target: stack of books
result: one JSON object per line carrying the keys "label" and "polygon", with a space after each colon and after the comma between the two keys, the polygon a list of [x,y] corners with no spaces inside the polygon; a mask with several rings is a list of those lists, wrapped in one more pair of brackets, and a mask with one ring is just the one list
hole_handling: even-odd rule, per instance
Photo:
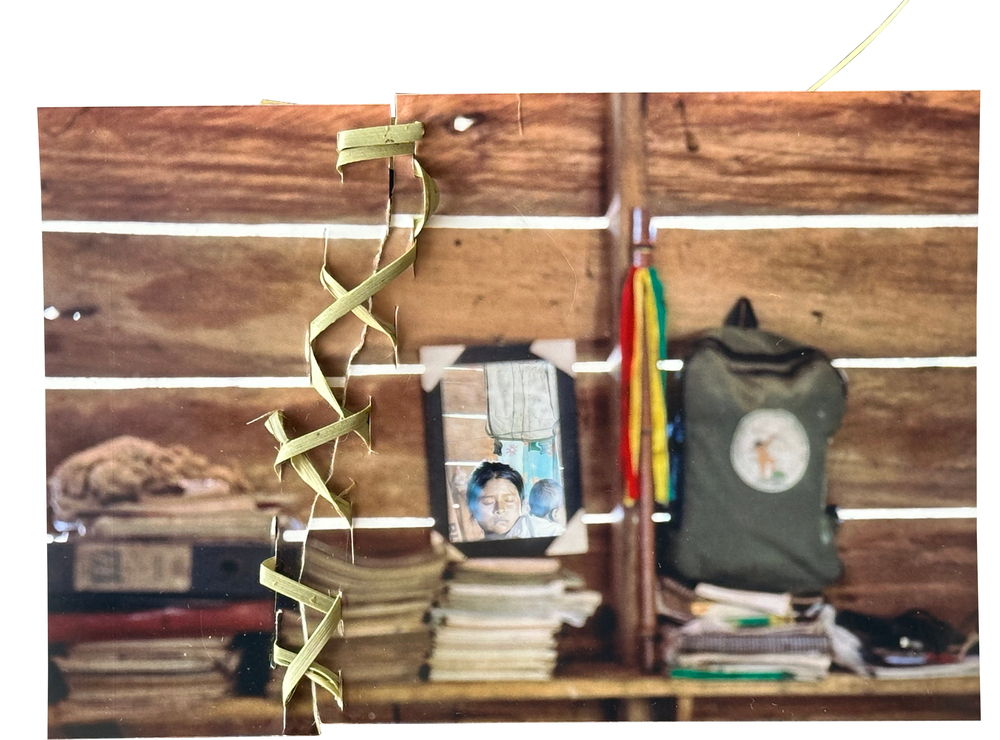
{"label": "stack of books", "polygon": [[260,562],[275,552],[271,525],[289,499],[282,495],[251,493],[240,471],[216,465],[181,445],[166,447],[135,437],[118,437],[70,456],[55,468],[48,482],[53,530],[47,548],[51,694],[57,715],[69,722],[104,716],[125,722],[156,707],[177,706],[234,695],[261,695],[271,675],[267,649],[274,635],[274,596],[258,582]]}
{"label": "stack of books", "polygon": [[[431,630],[428,620],[430,607],[441,591],[446,552],[442,538],[431,530],[412,529],[408,530],[357,530],[352,543],[336,532],[313,531],[307,540],[301,582],[328,594],[343,593],[343,636],[334,636],[318,657],[321,664],[341,672],[343,683],[361,682],[412,681],[421,679],[431,645]],[[280,633],[282,647],[297,651],[304,643],[305,630],[311,633],[323,615],[307,608],[304,617],[301,609],[282,610]]]}
{"label": "stack of books", "polygon": [[71,645],[65,655],[53,657],[68,690],[69,700],[79,706],[101,707],[112,701],[116,711],[152,705],[173,705],[179,708],[220,699],[233,693],[234,678],[239,661],[239,654],[231,649],[230,639],[209,637],[159,638],[86,642]]}
{"label": "stack of books", "polygon": [[577,577],[561,572],[559,560],[540,558],[480,558],[454,563],[440,605],[433,610],[434,644],[430,660],[430,681],[544,680],[552,676],[558,659],[557,634],[565,623],[580,628],[594,612],[601,601],[600,593],[585,590]]}
{"label": "stack of books", "polygon": [[[151,707],[188,706],[242,693],[263,693],[267,668],[265,652],[273,625],[273,599],[228,604],[163,606],[133,611],[117,611],[53,613],[49,615],[50,657],[57,671],[55,679],[61,690],[55,692],[63,717],[96,716],[103,712],[123,717]],[[256,683],[257,691],[249,690]]]}
{"label": "stack of books", "polygon": [[730,589],[700,582],[691,590],[668,578],[661,578],[657,601],[659,613],[667,620],[661,631],[663,660],[667,674],[675,678],[785,680],[818,680],[828,675],[833,659],[833,652],[828,630],[832,608],[824,604],[821,598],[794,598],[790,595]]}

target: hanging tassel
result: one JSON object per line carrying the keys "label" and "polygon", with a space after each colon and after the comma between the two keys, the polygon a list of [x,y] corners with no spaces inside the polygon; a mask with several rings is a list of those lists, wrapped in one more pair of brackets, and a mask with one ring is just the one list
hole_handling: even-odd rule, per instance
{"label": "hanging tassel", "polygon": [[671,498],[667,425],[666,374],[656,364],[666,358],[666,311],[663,286],[654,268],[645,264],[646,259],[638,259],[629,270],[624,282],[620,318],[620,341],[622,358],[620,460],[626,483],[624,502],[626,506],[633,506],[641,495],[640,474],[640,453],[643,431],[643,399],[648,397],[650,428],[650,461],[654,501],[666,506]]}

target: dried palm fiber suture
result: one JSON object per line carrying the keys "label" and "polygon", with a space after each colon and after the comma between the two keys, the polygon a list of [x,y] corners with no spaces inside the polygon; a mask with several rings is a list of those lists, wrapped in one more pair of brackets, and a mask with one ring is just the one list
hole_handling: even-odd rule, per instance
{"label": "dried palm fiber suture", "polygon": [[[333,302],[309,323],[306,348],[311,385],[336,413],[337,421],[293,439],[285,429],[285,416],[279,409],[266,414],[265,426],[280,444],[273,466],[280,478],[285,463],[290,463],[297,474],[316,493],[306,528],[307,538],[317,504],[323,499],[351,526],[351,505],[344,492],[334,493],[308,456],[310,451],[332,442],[335,456],[337,439],[351,433],[358,434],[370,449],[370,403],[360,411],[349,413],[335,396],[316,357],[313,347],[316,338],[339,319],[353,312],[363,323],[361,341],[348,358],[346,377],[350,377],[350,365],[363,344],[368,327],[387,335],[395,349],[397,345],[395,328],[374,316],[368,307],[372,296],[413,265],[416,258],[417,237],[438,203],[437,187],[415,157],[416,142],[423,136],[423,124],[415,122],[344,131],[338,133],[338,173],[350,163],[387,158],[406,155],[411,156],[413,173],[422,183],[422,210],[412,218],[409,245],[403,254],[382,267],[352,290],[344,288],[323,265],[320,274],[321,285],[335,298]],[[299,651],[289,650],[274,642],[273,662],[287,668],[282,680],[282,702],[286,708],[296,687],[304,676],[313,682],[313,714],[318,724],[315,685],[331,693],[339,706],[344,706],[340,674],[316,662],[318,657],[334,633],[342,634],[342,593],[324,593],[276,571],[276,557],[262,562],[260,580],[263,585],[298,602],[302,613],[309,607],[324,614]],[[376,258],[376,266],[390,233],[392,202],[390,190],[386,211],[386,231],[379,245]]]}
{"label": "dried palm fiber suture", "polygon": [[160,503],[178,498],[214,494],[242,494],[248,491],[249,485],[242,473],[229,467],[212,462],[179,443],[165,447],[151,441],[132,436],[119,436],[70,456],[56,467],[48,481],[49,501],[57,518],[64,521],[72,521],[86,514],[105,512],[123,504]]}

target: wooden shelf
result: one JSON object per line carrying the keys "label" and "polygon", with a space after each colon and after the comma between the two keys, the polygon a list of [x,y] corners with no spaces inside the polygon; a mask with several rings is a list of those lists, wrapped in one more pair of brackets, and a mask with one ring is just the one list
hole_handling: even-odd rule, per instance
{"label": "wooden shelf", "polygon": [[819,681],[742,681],[673,679],[660,676],[640,674],[615,665],[589,666],[577,675],[564,675],[543,681],[478,682],[422,682],[391,684],[345,684],[345,702],[348,706],[405,705],[488,702],[613,700],[621,702],[623,709],[620,716],[630,720],[647,721],[651,719],[650,700],[666,698],[675,700],[675,720],[682,721],[693,720],[695,700],[699,698],[772,697],[836,697],[917,696],[930,697],[953,696],[979,696],[980,688],[979,677],[965,677],[922,679],[872,679],[844,673],[835,673]]}
{"label": "wooden shelf", "polygon": [[119,707],[112,704],[106,707],[87,706],[67,700],[48,708],[49,737],[93,736],[74,731],[82,726],[115,724],[125,732],[123,736],[146,737],[187,737],[203,735],[227,736],[277,735],[281,733],[282,711],[280,698],[231,697],[220,700],[196,703],[180,708],[175,704],[157,705],[154,701],[143,707]]}
{"label": "wooden shelf", "polygon": [[[635,720],[649,720],[649,699],[675,699],[677,721],[692,720],[696,698],[773,697],[978,696],[980,688],[979,677],[923,679],[871,679],[837,672],[820,681],[737,681],[674,679],[637,673],[613,664],[578,667],[570,674],[542,681],[467,682],[346,683],[345,700],[348,707],[491,702],[615,700],[624,704],[624,717]],[[233,698],[177,710],[176,706],[149,706],[131,709],[87,707],[64,702],[49,709],[49,724],[51,737],[72,736],[72,726],[116,723],[133,736],[244,735],[269,735],[281,733],[282,711],[280,698]]]}
{"label": "wooden shelf", "polygon": [[820,681],[741,681],[674,679],[631,672],[614,665],[588,667],[587,675],[567,675],[541,681],[481,682],[422,682],[383,684],[345,684],[345,702],[362,704],[403,704],[470,701],[519,700],[645,699],[667,697],[712,697],[793,695],[797,696],[974,695],[979,693],[979,677],[963,677],[927,679],[878,679],[835,673]]}

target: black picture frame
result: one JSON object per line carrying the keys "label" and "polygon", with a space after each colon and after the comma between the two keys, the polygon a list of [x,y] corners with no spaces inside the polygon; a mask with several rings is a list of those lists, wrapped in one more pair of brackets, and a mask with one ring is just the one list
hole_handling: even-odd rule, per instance
{"label": "black picture frame", "polygon": [[[469,540],[454,537],[449,515],[454,491],[449,489],[445,449],[445,411],[443,407],[442,378],[432,379],[433,387],[424,386],[425,435],[430,495],[430,508],[436,531],[467,557],[542,557],[558,535]],[[558,401],[558,457],[565,510],[563,519],[568,523],[582,507],[575,383],[572,374],[532,351],[532,343],[512,345],[464,347],[449,368],[476,367],[488,364],[539,360],[549,362],[555,370],[556,397]]]}

